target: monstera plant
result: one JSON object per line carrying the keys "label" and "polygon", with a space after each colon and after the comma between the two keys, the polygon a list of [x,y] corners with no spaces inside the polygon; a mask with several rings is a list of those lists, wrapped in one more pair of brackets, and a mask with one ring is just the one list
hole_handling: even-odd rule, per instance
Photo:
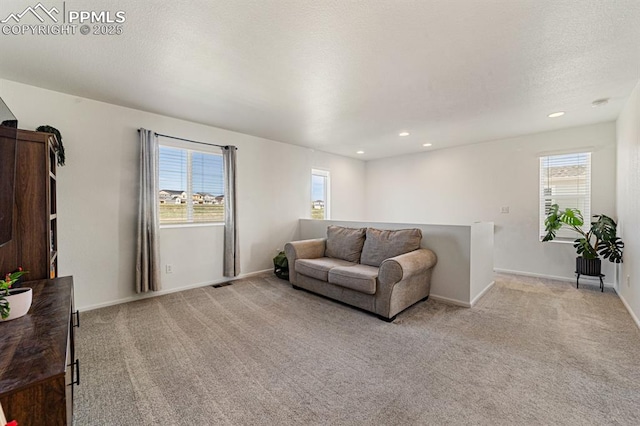
{"label": "monstera plant", "polygon": [[561,210],[558,204],[552,204],[545,220],[545,235],[542,241],[550,241],[556,238],[557,231],[566,226],[576,232],[580,236],[573,242],[578,256],[576,263],[576,272],[579,274],[600,276],[600,257],[615,263],[622,263],[624,243],[617,235],[617,224],[613,219],[605,215],[593,215],[594,220],[586,233],[582,228],[584,224],[584,219],[580,210],[573,208],[568,208]]}

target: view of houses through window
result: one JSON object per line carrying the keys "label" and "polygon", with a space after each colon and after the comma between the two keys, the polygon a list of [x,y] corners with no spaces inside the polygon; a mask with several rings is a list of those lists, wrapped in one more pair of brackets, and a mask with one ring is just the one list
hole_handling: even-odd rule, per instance
{"label": "view of houses through window", "polygon": [[159,150],[159,208],[160,224],[198,223],[219,222],[224,221],[224,206],[222,158],[221,154],[216,154],[168,146],[160,145]]}
{"label": "view of houses through window", "polygon": [[330,219],[329,210],[329,191],[330,186],[329,171],[312,169],[311,196],[311,219]]}
{"label": "view of houses through window", "polygon": [[[552,204],[558,204],[560,209],[573,208],[578,208],[584,217],[585,229],[589,229],[591,218],[590,192],[591,188],[591,153],[587,152],[546,156],[540,157],[540,238],[546,235],[544,221]],[[560,240],[575,240],[576,234],[568,228],[563,228],[556,233]]]}

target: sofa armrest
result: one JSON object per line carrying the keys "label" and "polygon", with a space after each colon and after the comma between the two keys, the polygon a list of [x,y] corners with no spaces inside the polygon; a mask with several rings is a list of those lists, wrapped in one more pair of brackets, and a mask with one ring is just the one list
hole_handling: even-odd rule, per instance
{"label": "sofa armrest", "polygon": [[295,261],[298,259],[311,259],[324,257],[326,242],[326,238],[322,238],[318,239],[314,239],[291,242],[285,244],[285,252],[289,267],[289,279],[292,284],[296,284],[297,280],[297,274],[295,270]]}
{"label": "sofa armrest", "polygon": [[285,244],[285,253],[289,261],[291,259],[310,259],[324,257],[326,242],[326,238],[322,238],[318,239],[314,239],[291,242]]}
{"label": "sofa armrest", "polygon": [[414,251],[384,260],[380,266],[378,278],[379,282],[383,285],[391,285],[396,283],[415,274],[425,271],[433,267],[437,262],[437,258],[434,252],[428,249],[419,249]]}

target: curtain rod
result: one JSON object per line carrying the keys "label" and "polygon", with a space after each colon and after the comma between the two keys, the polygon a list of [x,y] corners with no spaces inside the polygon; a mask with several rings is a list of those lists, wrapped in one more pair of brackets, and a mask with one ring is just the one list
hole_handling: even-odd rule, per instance
{"label": "curtain rod", "polygon": [[[154,132],[155,135],[158,136],[172,139],[179,140],[191,143],[200,144],[204,145],[220,147],[220,148],[227,149],[230,147],[228,146],[215,144],[191,140],[183,138],[158,133]],[[140,129],[138,129],[138,132],[140,132]],[[236,149],[237,151],[237,146]]]}

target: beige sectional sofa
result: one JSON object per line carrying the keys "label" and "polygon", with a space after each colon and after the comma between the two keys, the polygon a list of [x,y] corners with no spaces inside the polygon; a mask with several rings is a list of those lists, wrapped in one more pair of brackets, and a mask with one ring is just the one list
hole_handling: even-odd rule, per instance
{"label": "beige sectional sofa", "polygon": [[419,229],[383,230],[372,228],[348,228],[330,225],[327,230],[327,238],[291,242],[284,245],[289,267],[289,279],[294,288],[302,288],[376,314],[385,321],[393,321],[398,313],[419,301],[426,299],[429,294],[431,273],[437,261],[435,253],[431,250],[420,248],[422,234]]}

